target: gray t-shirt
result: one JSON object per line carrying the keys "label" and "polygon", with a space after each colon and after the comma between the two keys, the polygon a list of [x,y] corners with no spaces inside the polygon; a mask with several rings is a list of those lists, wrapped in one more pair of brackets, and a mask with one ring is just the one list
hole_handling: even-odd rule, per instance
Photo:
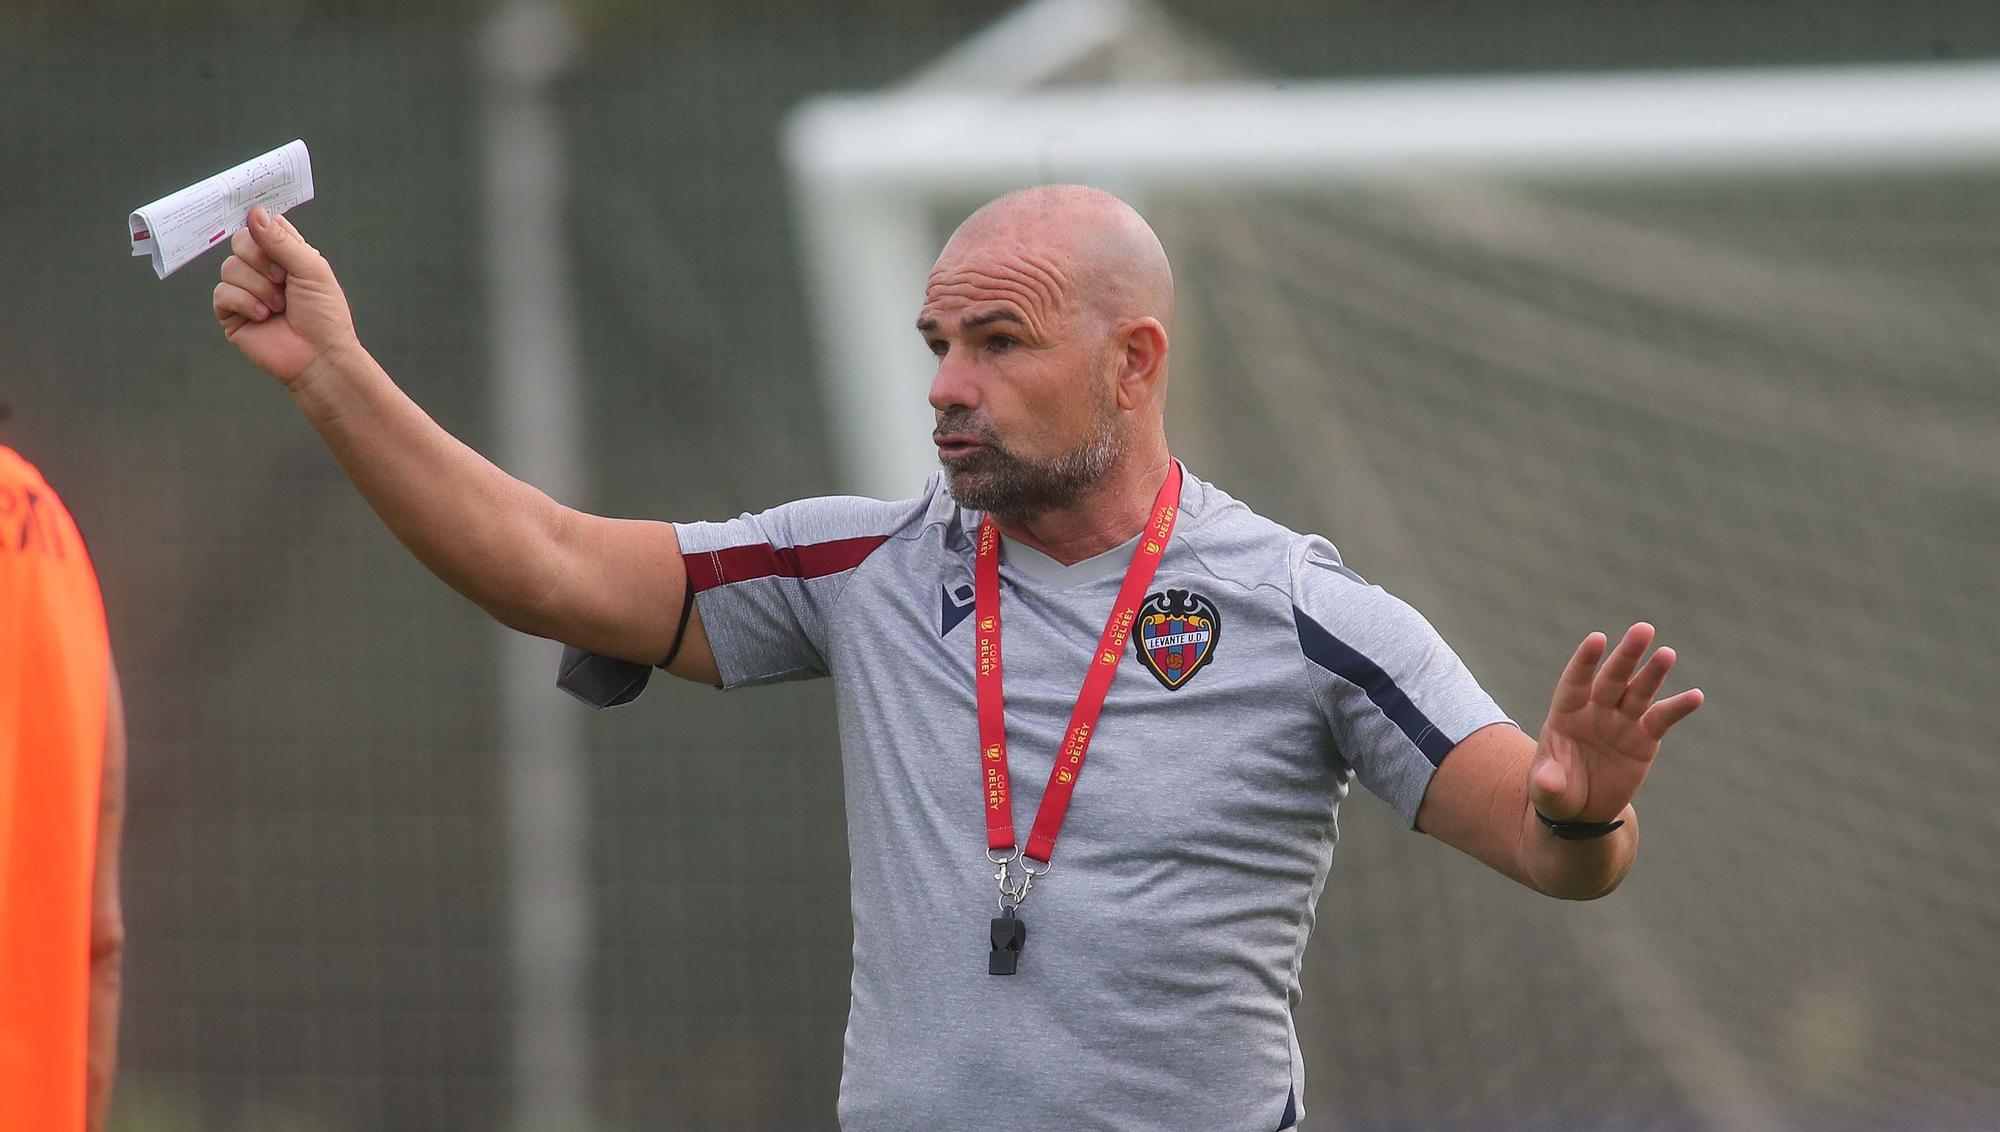
{"label": "gray t-shirt", "polygon": [[[979,514],[957,507],[938,473],[916,500],[811,499],[725,522],[677,526],[692,587],[726,687],[829,675],[835,686],[852,865],[853,979],[838,1116],[845,1132],[976,1128],[1274,1132],[1298,1118],[1304,1073],[1293,1024],[1301,961],[1336,840],[1336,807],[1354,776],[1412,824],[1432,774],[1457,741],[1505,716],[1418,612],[1344,568],[1332,544],[1279,526],[1189,474],[1176,528],[1109,694],[1053,857],[1022,912],[1030,933],[1015,976],[985,973],[996,887],[987,862],[973,677],[972,568]],[[1129,545],[1068,566],[1009,542],[1000,566],[1006,713],[1017,831],[1025,838],[1082,681],[1132,553]],[[632,673],[618,662],[565,662],[564,686],[595,703],[629,698]]]}

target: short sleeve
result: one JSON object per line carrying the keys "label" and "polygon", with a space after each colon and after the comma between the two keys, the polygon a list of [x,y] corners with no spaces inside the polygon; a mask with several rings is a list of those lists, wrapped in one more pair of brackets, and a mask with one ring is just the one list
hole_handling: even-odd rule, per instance
{"label": "short sleeve", "polygon": [[1331,730],[1336,749],[1366,788],[1386,802],[1412,827],[1432,775],[1457,743],[1488,724],[1510,721],[1429,622],[1412,607],[1346,569],[1331,546],[1316,539],[1294,571],[1294,616],[1311,691]]}
{"label": "short sleeve", "polygon": [[676,524],[690,585],[726,688],[827,675],[827,635],[831,612],[852,574],[886,539],[907,506],[846,497],[803,500],[723,522]]}
{"label": "short sleeve", "polygon": [[[889,502],[850,497],[828,497],[797,501],[723,522],[675,523],[689,586],[725,688],[828,675],[828,635],[840,594],[860,565],[896,531],[923,511],[924,500]],[[644,689],[650,672],[644,665],[566,649],[556,681],[562,689],[593,706],[606,707],[630,701]]]}

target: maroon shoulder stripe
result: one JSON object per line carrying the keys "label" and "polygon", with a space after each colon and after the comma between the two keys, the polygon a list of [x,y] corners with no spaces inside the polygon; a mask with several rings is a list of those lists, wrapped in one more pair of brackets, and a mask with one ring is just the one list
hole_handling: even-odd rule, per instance
{"label": "maroon shoulder stripe", "polygon": [[763,542],[683,555],[691,591],[699,593],[714,587],[768,577],[810,579],[834,574],[855,568],[888,539],[886,535],[870,535],[781,548]]}

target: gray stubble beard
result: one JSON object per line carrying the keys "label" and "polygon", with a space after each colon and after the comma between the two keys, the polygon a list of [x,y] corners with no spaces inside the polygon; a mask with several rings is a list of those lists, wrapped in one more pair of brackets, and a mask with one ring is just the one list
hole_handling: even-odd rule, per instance
{"label": "gray stubble beard", "polygon": [[945,468],[951,492],[959,505],[1010,520],[1029,520],[1051,511],[1074,506],[1123,459],[1127,446],[1117,427],[1117,413],[1110,404],[1100,404],[1091,435],[1076,447],[1048,460],[1032,460],[1004,450],[985,429],[972,429],[969,411],[963,416],[947,415],[939,421],[939,432],[977,435],[987,446]]}

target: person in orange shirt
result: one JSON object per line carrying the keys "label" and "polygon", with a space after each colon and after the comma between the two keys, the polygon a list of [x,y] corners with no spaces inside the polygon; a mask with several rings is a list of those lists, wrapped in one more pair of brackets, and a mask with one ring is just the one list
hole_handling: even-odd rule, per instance
{"label": "person in orange shirt", "polygon": [[75,522],[36,469],[11,449],[0,445],[0,1131],[101,1129],[115,1066],[123,932],[116,863],[123,810],[125,743],[122,705],[96,576]]}

